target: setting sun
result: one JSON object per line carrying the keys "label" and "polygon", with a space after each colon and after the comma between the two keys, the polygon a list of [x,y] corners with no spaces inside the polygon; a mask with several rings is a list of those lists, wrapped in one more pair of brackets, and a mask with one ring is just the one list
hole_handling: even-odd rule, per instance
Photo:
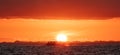
{"label": "setting sun", "polygon": [[67,40],[67,36],[64,34],[58,34],[56,38],[57,41],[62,42],[66,42]]}

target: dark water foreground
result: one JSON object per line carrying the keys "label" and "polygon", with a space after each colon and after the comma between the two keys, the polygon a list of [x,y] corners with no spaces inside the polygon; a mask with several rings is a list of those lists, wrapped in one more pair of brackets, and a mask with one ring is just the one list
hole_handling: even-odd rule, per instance
{"label": "dark water foreground", "polygon": [[39,45],[41,44],[34,45],[36,44],[32,44],[26,43],[28,44],[24,43],[25,44],[21,43],[0,43],[0,55],[120,55],[120,42],[89,42],[85,43],[69,43],[69,45],[60,45],[58,44],[54,45],[53,43],[45,44]]}

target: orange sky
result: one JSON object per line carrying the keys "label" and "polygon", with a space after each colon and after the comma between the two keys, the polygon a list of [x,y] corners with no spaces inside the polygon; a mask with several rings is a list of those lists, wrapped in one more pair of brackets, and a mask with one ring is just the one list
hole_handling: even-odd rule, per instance
{"label": "orange sky", "polygon": [[0,19],[0,42],[5,41],[13,41],[17,40],[26,41],[50,41],[55,40],[56,35],[60,33],[63,33],[67,35],[68,37],[68,41],[92,41],[99,40],[110,41],[108,40],[120,41],[120,19],[114,18],[113,19],[103,20],[45,20],[29,19]]}

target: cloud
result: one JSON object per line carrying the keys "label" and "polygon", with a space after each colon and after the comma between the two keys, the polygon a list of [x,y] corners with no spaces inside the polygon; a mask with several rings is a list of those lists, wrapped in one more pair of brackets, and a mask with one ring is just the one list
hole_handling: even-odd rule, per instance
{"label": "cloud", "polygon": [[[0,0],[0,17],[6,17],[4,18],[9,17],[7,18],[12,17],[18,17],[31,18],[46,19],[57,19],[55,18],[60,19],[71,19],[69,18],[73,19],[109,19],[115,17],[120,17],[120,0]],[[93,17],[91,18],[89,18],[89,17]],[[99,16],[101,18],[98,18]],[[84,17],[86,18],[82,18]],[[95,18],[96,16],[97,18]],[[88,18],[87,18],[86,17],[88,17]]]}

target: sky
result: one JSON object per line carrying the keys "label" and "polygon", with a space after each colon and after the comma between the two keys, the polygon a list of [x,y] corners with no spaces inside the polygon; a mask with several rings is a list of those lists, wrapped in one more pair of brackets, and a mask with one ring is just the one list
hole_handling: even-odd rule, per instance
{"label": "sky", "polygon": [[[0,16],[3,17],[12,17],[10,16],[14,17],[15,16],[20,17],[39,18],[39,19],[44,18],[52,17],[53,18],[54,16],[54,19],[58,19],[60,17],[66,17],[64,18],[68,17],[66,18],[70,17],[68,18],[80,19],[79,17],[119,17],[120,15],[120,0],[0,0]],[[91,18],[87,18],[89,19]]]}
{"label": "sky", "polygon": [[119,41],[120,39],[120,19],[116,18],[112,18],[114,19],[104,20],[45,20],[29,19],[1,19],[0,22],[0,41],[13,41],[17,40],[24,41],[54,41],[57,39],[55,39],[58,34],[62,33],[68,36],[68,41],[112,41],[110,40],[115,41]]}
{"label": "sky", "polygon": [[120,4],[120,0],[0,0],[0,42],[6,41],[6,42],[18,40],[23,41],[54,41],[57,34],[62,33],[66,34],[68,37],[68,41],[98,41],[102,40],[103,41],[109,41],[111,40],[116,41],[120,41]]}

